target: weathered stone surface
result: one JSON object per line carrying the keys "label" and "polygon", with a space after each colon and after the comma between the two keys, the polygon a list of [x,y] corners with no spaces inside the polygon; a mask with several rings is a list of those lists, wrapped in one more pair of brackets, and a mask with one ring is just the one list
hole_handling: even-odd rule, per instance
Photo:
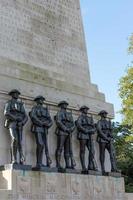
{"label": "weathered stone surface", "polygon": [[81,170],[75,169],[65,169],[65,173],[77,174],[81,174]]}
{"label": "weathered stone surface", "polygon": [[122,177],[121,172],[109,172],[108,175],[114,177],[121,177],[121,175]]}
{"label": "weathered stone surface", "polygon": [[[17,171],[19,170],[13,171],[7,170],[8,177],[5,177],[6,181],[10,181],[12,184],[10,188],[8,186],[6,191],[0,191],[0,200],[10,200],[8,199],[19,200],[21,199],[26,200],[45,200],[43,199],[50,200],[89,200],[87,199],[96,200],[102,200],[106,199],[113,200],[126,200],[126,196],[124,193],[124,183],[123,178],[105,177],[101,176],[87,175],[72,174],[52,173],[39,172],[25,171]],[[3,197],[4,195],[4,199],[2,199]]]}
{"label": "weathered stone surface", "polygon": [[102,172],[98,171],[89,170],[88,173],[90,175],[96,175],[94,176],[102,175]]}
{"label": "weathered stone surface", "polygon": [[132,200],[133,198],[133,193],[126,193],[126,196],[127,200]]}
{"label": "weathered stone surface", "polygon": [[50,71],[57,73],[57,76],[62,75],[65,71],[64,79],[68,81],[70,75],[72,82],[77,84],[79,80],[79,85],[84,84],[86,79],[86,84],[88,87],[88,79],[89,75],[88,66],[87,55],[86,51],[81,17],[79,7],[80,9],[79,0],[69,1],[62,1],[58,0],[54,1],[40,1],[32,0],[28,1],[12,0],[3,0],[0,2],[1,12],[0,20],[1,24],[1,32],[0,32],[2,40],[0,41],[1,49],[1,56],[8,57],[12,60],[23,63],[32,65],[44,69],[50,68]]}
{"label": "weathered stone surface", "polygon": [[54,168],[52,167],[53,168],[49,167],[36,167],[36,166],[31,169],[34,171],[39,171],[51,173],[49,172],[53,173],[54,171],[55,173],[59,171],[58,170],[55,166]]}

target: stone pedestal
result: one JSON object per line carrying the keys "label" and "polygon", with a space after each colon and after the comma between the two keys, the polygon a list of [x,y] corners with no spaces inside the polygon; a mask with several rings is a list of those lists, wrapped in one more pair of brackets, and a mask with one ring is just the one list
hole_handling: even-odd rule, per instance
{"label": "stone pedestal", "polygon": [[28,171],[20,170],[22,171],[14,170],[4,170],[6,171],[1,171],[0,176],[0,190],[0,200],[90,200],[88,199],[95,200],[126,200],[126,196],[124,192],[124,182],[123,178],[106,177],[102,176],[86,175],[73,174],[51,173],[40,172]]}
{"label": "stone pedestal", "polygon": [[13,164],[6,164],[2,166],[0,166],[0,171],[5,170],[31,170],[32,167],[29,165]]}

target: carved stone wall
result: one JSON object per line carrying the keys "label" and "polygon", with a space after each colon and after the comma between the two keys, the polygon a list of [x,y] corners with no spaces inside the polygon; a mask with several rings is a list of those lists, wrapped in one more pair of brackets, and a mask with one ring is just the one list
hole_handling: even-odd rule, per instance
{"label": "carved stone wall", "polygon": [[51,72],[55,73],[55,79],[64,81],[69,82],[70,79],[73,84],[87,88],[89,86],[89,72],[86,49],[85,44],[84,35],[82,25],[82,19],[80,13],[80,9],[79,0],[48,0],[50,1],[42,0],[0,0],[0,7],[1,10],[0,15],[0,24],[1,28],[0,33],[0,55],[4,57],[20,63],[28,64],[35,67],[48,70]]}
{"label": "carved stone wall", "polygon": [[128,200],[127,196],[124,192],[124,182],[123,178],[118,178],[99,176],[88,175],[62,174],[38,172],[13,171],[7,170],[3,172],[2,177],[6,183],[2,190],[0,190],[0,200],[57,200],[90,200],[88,199],[95,200]]}

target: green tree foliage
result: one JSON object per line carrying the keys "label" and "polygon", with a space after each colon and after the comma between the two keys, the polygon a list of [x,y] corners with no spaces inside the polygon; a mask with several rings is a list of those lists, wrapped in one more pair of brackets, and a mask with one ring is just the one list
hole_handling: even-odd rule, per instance
{"label": "green tree foliage", "polygon": [[[117,157],[118,163],[118,167],[122,170],[122,174],[123,174],[125,178],[126,188],[126,192],[133,192],[133,68],[132,63],[128,68],[125,75],[120,79],[119,86],[119,94],[122,101],[122,108],[121,112],[123,116],[123,119],[122,124],[119,124],[115,123],[114,131],[115,135],[115,144]],[[129,40],[129,46],[128,50],[129,54],[133,55],[133,34],[132,34]]]}
{"label": "green tree foliage", "polygon": [[[119,94],[122,101],[122,108],[121,112],[123,115],[123,123],[126,124],[127,124],[133,128],[133,66],[131,66],[133,65],[129,66],[127,70],[126,75],[121,78],[119,84]],[[129,53],[133,55],[133,34],[132,34],[129,41]]]}
{"label": "green tree foliage", "polygon": [[129,40],[129,49],[128,50],[130,54],[133,54],[133,34],[132,34]]}
{"label": "green tree foliage", "polygon": [[115,123],[114,126],[114,131],[115,145],[117,161],[118,168],[121,169],[123,176],[124,174],[126,188],[126,192],[133,192],[133,135],[131,129],[132,128],[127,125],[123,125],[118,123]]}
{"label": "green tree foliage", "polygon": [[119,86],[120,86],[119,88],[119,92],[122,102],[122,109],[121,113],[123,114],[123,123],[133,127],[133,67],[129,67],[125,76],[121,78]]}

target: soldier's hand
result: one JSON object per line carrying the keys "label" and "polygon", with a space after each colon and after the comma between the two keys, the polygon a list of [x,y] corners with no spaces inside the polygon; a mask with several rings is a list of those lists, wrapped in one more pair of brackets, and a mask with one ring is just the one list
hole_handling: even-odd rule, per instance
{"label": "soldier's hand", "polygon": [[47,128],[48,124],[47,122],[43,122],[43,126],[46,126]]}
{"label": "soldier's hand", "polygon": [[68,128],[66,128],[66,132],[70,133],[70,129]]}
{"label": "soldier's hand", "polygon": [[91,129],[89,132],[90,134],[94,134],[96,130],[95,128]]}
{"label": "soldier's hand", "polygon": [[23,122],[18,122],[17,125],[19,126],[23,126]]}
{"label": "soldier's hand", "polygon": [[22,120],[22,118],[21,117],[17,117],[17,120],[16,118],[17,122],[21,122]]}
{"label": "soldier's hand", "polygon": [[111,138],[107,138],[107,141],[110,142],[111,142]]}
{"label": "soldier's hand", "polygon": [[69,132],[73,132],[74,130],[74,128],[70,128],[69,131]]}
{"label": "soldier's hand", "polygon": [[88,129],[85,129],[85,134],[88,134]]}

